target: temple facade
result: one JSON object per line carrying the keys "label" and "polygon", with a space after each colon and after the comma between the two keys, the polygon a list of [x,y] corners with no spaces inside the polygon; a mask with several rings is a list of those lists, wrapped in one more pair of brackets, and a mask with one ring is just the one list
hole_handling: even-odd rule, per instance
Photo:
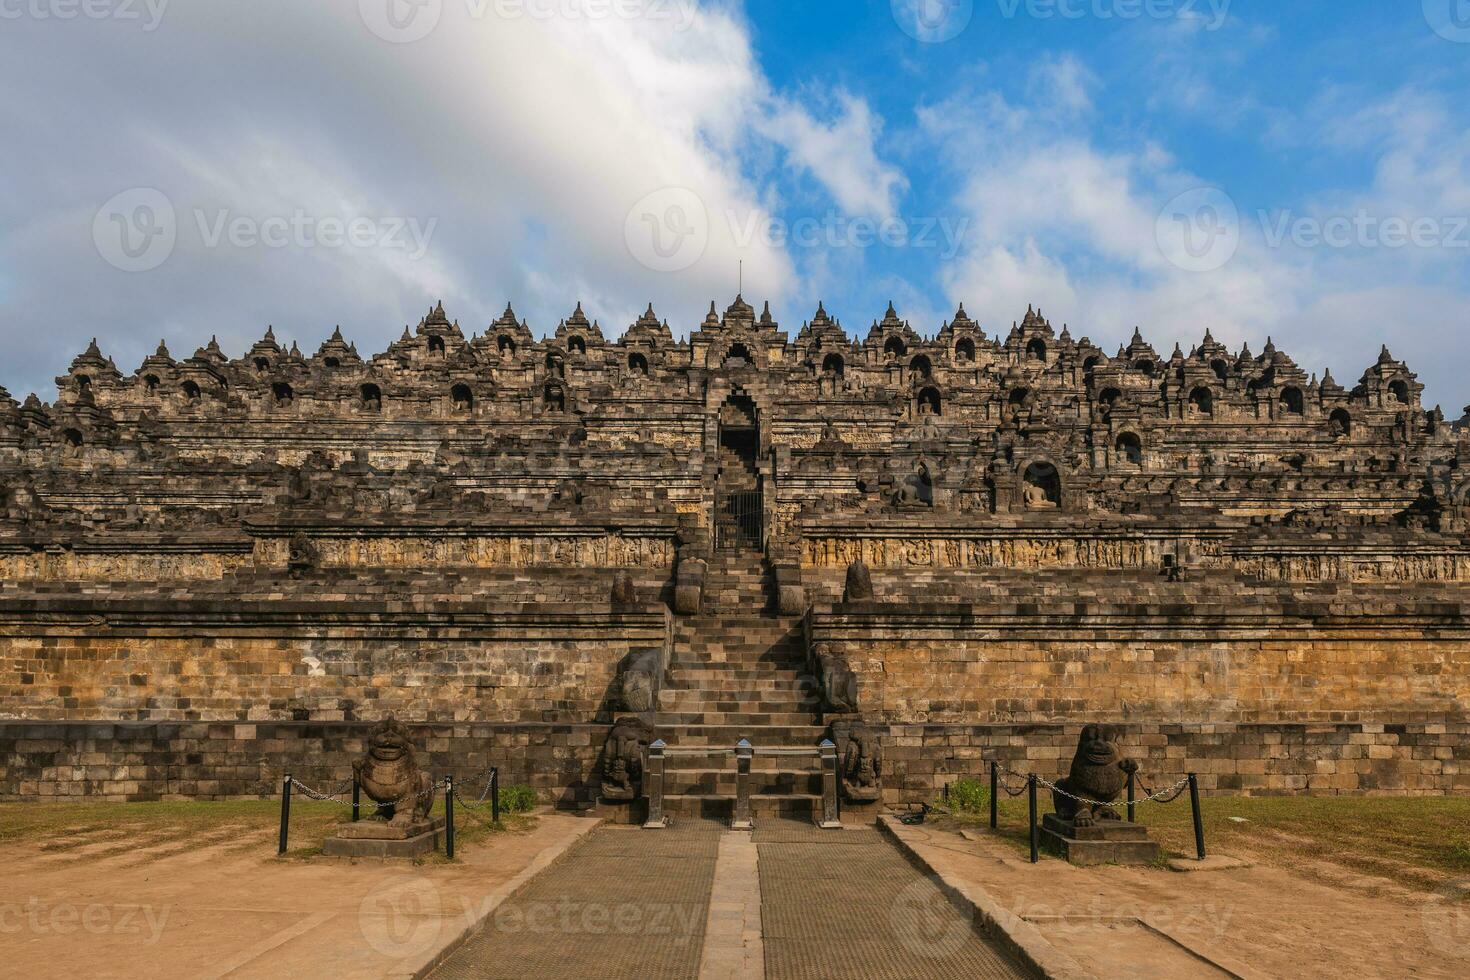
{"label": "temple facade", "polygon": [[[680,339],[651,309],[614,340],[579,307],[541,340],[511,310],[471,337],[438,306],[384,352],[365,358],[337,331],[310,356],[267,335],[239,358],[211,343],[178,360],[163,346],[126,375],[93,343],[58,380],[54,402],[0,396],[0,799],[234,797],[271,793],[282,770],[341,776],[371,724],[391,711],[426,735],[431,763],[456,771],[494,764],[570,807],[637,794],[637,755],[652,737],[683,748],[796,747],[834,738],[853,797],[915,802],[996,759],[1053,773],[1088,720],[1129,725],[1157,770],[1198,771],[1207,792],[1452,792],[1470,787],[1468,740],[1470,427],[1422,404],[1422,384],[1387,349],[1348,386],[1310,372],[1277,348],[1231,351],[1210,336],[1162,354],[1140,336],[1111,354],[1030,310],[1001,336],[959,312],[928,336],[889,309],[857,339],[821,307],[793,333],[739,298]],[[670,777],[670,797],[704,805],[725,795],[713,762]],[[805,799],[809,772],[774,768],[765,795]]]}

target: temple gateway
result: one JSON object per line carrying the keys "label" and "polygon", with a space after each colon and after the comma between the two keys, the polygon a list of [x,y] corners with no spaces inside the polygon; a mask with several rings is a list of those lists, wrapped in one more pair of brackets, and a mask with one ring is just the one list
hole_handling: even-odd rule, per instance
{"label": "temple gateway", "polygon": [[1001,759],[1016,768],[1065,765],[1085,721],[1119,726],[1146,767],[1199,773],[1204,792],[1463,792],[1470,657],[1467,427],[1423,406],[1417,377],[1386,350],[1353,382],[1310,373],[1277,348],[1231,351],[1211,337],[1161,353],[1139,336],[1111,354],[1033,311],[997,336],[959,310],[931,338],[890,309],[857,340],[821,307],[793,335],[739,298],[679,340],[651,308],[616,339],[578,309],[541,340],[511,310],[471,337],[438,306],[384,352],[365,358],[337,331],[311,355],[266,336],[238,358],[211,342],[183,359],[163,347],[126,374],[93,343],[60,378],[53,403],[0,393],[0,798],[231,798],[275,793],[282,770],[343,779],[375,724],[392,715],[414,733],[425,769],[475,772],[490,764],[568,807],[635,805],[653,739],[668,743],[664,807],[705,812],[729,803],[733,749],[743,738],[756,748],[756,809],[803,810],[821,794],[817,758],[759,752],[832,743],[848,805],[929,801],[945,783]]}

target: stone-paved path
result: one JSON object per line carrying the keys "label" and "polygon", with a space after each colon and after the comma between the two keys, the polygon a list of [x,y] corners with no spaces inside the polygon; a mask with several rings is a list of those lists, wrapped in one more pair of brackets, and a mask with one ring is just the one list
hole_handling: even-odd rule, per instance
{"label": "stone-paved path", "polygon": [[698,975],[721,831],[719,823],[684,820],[661,832],[625,827],[603,827],[506,902],[462,948],[451,955],[433,976],[445,980],[686,980]]}
{"label": "stone-paved path", "polygon": [[841,831],[825,831],[794,821],[758,826],[753,836],[758,849],[766,980],[986,980],[1026,976],[950,903],[934,880],[920,873],[876,828],[850,827]]}
{"label": "stone-paved path", "polygon": [[822,831],[802,821],[760,821],[753,835],[729,831],[716,822],[682,820],[663,832],[604,826],[511,899],[434,974],[435,980],[735,980],[985,980],[1026,975],[992,944],[875,828]]}

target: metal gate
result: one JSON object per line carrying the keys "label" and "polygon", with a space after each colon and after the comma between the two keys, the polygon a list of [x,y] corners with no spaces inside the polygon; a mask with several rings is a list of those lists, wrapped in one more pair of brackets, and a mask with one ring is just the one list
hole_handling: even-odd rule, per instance
{"label": "metal gate", "polygon": [[730,492],[719,496],[717,500],[716,527],[716,547],[721,550],[758,550],[762,547],[763,503],[761,490]]}

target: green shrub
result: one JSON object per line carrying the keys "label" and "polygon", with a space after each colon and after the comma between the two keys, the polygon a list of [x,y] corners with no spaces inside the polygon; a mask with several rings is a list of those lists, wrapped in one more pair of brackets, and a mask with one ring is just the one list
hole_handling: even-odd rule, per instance
{"label": "green shrub", "polygon": [[954,811],[976,813],[988,811],[989,801],[989,789],[984,781],[972,779],[961,779],[949,785],[947,802],[950,809]]}
{"label": "green shrub", "polygon": [[502,813],[523,813],[531,811],[537,805],[537,793],[530,785],[511,785],[500,788],[500,805]]}

